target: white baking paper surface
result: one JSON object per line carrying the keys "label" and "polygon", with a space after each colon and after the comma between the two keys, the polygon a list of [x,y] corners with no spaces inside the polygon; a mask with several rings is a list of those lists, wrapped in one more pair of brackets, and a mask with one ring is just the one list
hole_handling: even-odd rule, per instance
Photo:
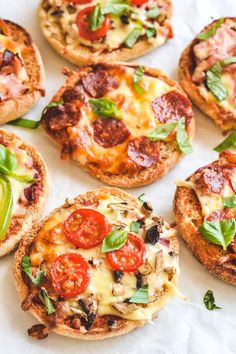
{"label": "white baking paper surface", "polygon": [[[152,323],[121,337],[97,342],[85,342],[51,334],[46,340],[38,341],[28,337],[26,330],[37,322],[30,314],[22,312],[19,299],[14,286],[11,270],[13,254],[0,259],[0,354],[52,354],[125,354],[229,354],[236,353],[236,289],[212,277],[194,258],[180,240],[180,264],[181,268],[180,291],[187,296],[188,300],[184,301],[177,298],[170,302],[160,313],[159,317]],[[173,79],[177,79],[177,66],[180,54],[191,39],[207,24],[214,18],[225,16],[236,16],[236,0],[174,0],[174,15],[173,22],[175,37],[162,47],[137,60],[138,63],[164,69]],[[145,192],[147,200],[151,201],[156,211],[170,222],[173,221],[172,206],[172,201],[175,189],[175,180],[182,179],[201,166],[215,159],[218,155],[211,149],[223,140],[221,131],[206,117],[195,108],[196,118],[196,135],[194,141],[194,153],[188,156],[172,171],[166,177],[150,186],[131,190],[131,194],[138,195]],[[102,184],[77,167],[75,163],[60,161],[60,153],[53,143],[41,129],[34,130],[8,126],[4,127],[14,132],[39,149],[47,164],[51,180],[51,194],[44,214],[61,205],[66,197],[73,197],[82,192],[102,186]],[[47,94],[27,116],[34,118],[39,118],[42,110],[65,79],[60,73],[64,65],[71,66],[59,57],[44,39],[38,27],[36,10],[38,5],[38,0],[0,0],[0,16],[18,23],[24,27],[30,32],[41,51],[45,66],[47,83]],[[208,289],[213,290],[216,298],[216,302],[223,310],[209,312],[203,305],[203,296]]]}

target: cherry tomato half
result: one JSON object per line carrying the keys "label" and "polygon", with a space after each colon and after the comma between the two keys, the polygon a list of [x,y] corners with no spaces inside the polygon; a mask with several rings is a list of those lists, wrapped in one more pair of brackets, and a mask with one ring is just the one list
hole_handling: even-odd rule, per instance
{"label": "cherry tomato half", "polygon": [[111,267],[115,270],[125,271],[130,272],[134,272],[144,263],[145,248],[143,239],[133,234],[129,233],[128,238],[125,244],[118,250],[110,252],[106,254],[107,259]]}
{"label": "cherry tomato half", "polygon": [[86,7],[79,12],[77,16],[77,24],[79,33],[81,37],[87,40],[91,41],[95,41],[99,40],[104,37],[109,29],[110,29],[111,23],[109,15],[105,15],[105,17],[104,21],[100,27],[97,30],[93,31],[90,28],[89,20],[89,16],[93,11],[95,7],[96,6],[89,6],[91,7]]}
{"label": "cherry tomato half", "polygon": [[95,246],[102,242],[103,238],[110,232],[111,227],[104,216],[99,212],[92,209],[79,209],[71,214],[64,223],[64,231],[67,239],[77,247],[87,249]]}
{"label": "cherry tomato half", "polygon": [[149,0],[132,0],[131,3],[133,5],[140,6],[147,2]]}
{"label": "cherry tomato half", "polygon": [[72,4],[76,4],[74,5],[79,4],[83,4],[81,5],[89,3],[93,0],[68,0],[66,1]]}
{"label": "cherry tomato half", "polygon": [[89,285],[90,277],[89,265],[85,259],[81,255],[73,253],[67,253],[59,256],[55,259],[52,265],[51,271],[52,283],[55,290],[58,294],[64,298],[71,298],[85,291]]}

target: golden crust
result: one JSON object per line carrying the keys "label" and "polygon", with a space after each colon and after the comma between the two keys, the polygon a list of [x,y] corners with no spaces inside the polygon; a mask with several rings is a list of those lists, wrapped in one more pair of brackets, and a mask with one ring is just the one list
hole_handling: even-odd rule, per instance
{"label": "golden crust", "polygon": [[[28,249],[32,241],[46,221],[55,213],[62,208],[68,206],[68,201],[60,207],[56,209],[47,217],[38,224],[33,227],[23,238],[15,255],[13,266],[13,274],[16,288],[22,301],[26,298],[29,293],[29,290],[22,277],[21,264],[22,256],[27,255]],[[77,330],[70,327],[64,324],[59,324],[51,330],[58,334],[74,338],[86,340],[100,340],[117,336],[127,333],[138,327],[143,326],[147,321],[122,320],[122,322],[118,329],[110,330],[100,327],[101,331],[96,333],[90,333],[82,334]],[[128,201],[129,204],[138,205],[137,198],[121,190],[114,188],[105,187],[80,195],[79,195],[72,201],[70,201],[69,205],[79,203],[85,199],[93,200],[96,195],[99,199],[99,196],[109,192],[109,194],[119,197]],[[29,310],[33,316],[37,318],[37,320],[46,325],[47,323],[45,316],[41,308],[33,304]],[[173,236],[170,243],[171,250],[177,255],[179,251],[179,247],[177,237]],[[164,293],[161,298],[165,303],[171,295]],[[173,284],[177,284],[178,279],[178,275],[177,273],[171,281]],[[157,316],[157,312],[153,317],[154,318]]]}
{"label": "golden crust", "polygon": [[[44,36],[50,44],[56,51],[60,55],[70,62],[76,65],[87,65],[93,63],[104,61],[104,62],[117,61],[127,61],[144,55],[153,50],[156,46],[151,43],[146,39],[141,39],[134,45],[132,49],[122,47],[109,52],[100,53],[92,52],[91,49],[84,46],[79,46],[77,51],[70,51],[67,49],[67,45],[63,37],[63,33],[59,33],[61,35],[53,36],[46,18],[46,11],[42,8],[43,0],[42,0],[39,9],[38,13],[40,26]],[[165,21],[163,26],[166,28],[169,28],[169,35],[170,39],[173,36],[172,29],[170,22],[172,15],[173,10],[172,5],[172,0],[166,0],[168,7],[167,19]]]}
{"label": "golden crust", "polygon": [[[4,240],[0,241],[0,257],[5,255],[9,253],[17,246],[23,235],[29,231],[34,223],[39,220],[40,217],[47,200],[48,196],[48,173],[47,168],[41,156],[37,150],[32,146],[28,144],[22,140],[21,147],[26,150],[28,154],[32,157],[33,161],[37,166],[40,176],[41,174],[42,189],[40,193],[39,199],[36,204],[26,207],[22,207],[21,212],[21,216],[17,215],[18,214],[14,215],[11,224],[19,224],[14,232],[14,227],[12,233],[8,234]],[[21,140],[18,136],[8,131],[0,129],[0,136],[2,140],[10,141],[15,138]],[[22,216],[23,211],[23,218]]]}
{"label": "golden crust", "polygon": [[20,26],[8,20],[4,20],[9,28],[10,32],[9,37],[13,39],[17,43],[26,47],[25,53],[23,50],[22,56],[24,60],[26,70],[30,80],[30,84],[31,88],[29,92],[25,94],[15,98],[0,102],[0,124],[4,124],[10,121],[22,116],[28,112],[34,105],[44,93],[45,89],[45,83],[44,70],[42,60],[38,49],[32,41],[31,36]]}
{"label": "golden crust", "polygon": [[[219,106],[216,101],[212,101],[211,103],[207,102],[205,98],[201,95],[198,86],[192,81],[193,65],[193,48],[197,42],[197,38],[195,38],[190,44],[183,52],[181,56],[179,64],[178,71],[179,82],[181,86],[191,99],[201,111],[214,120],[215,123],[223,130],[230,130],[236,128],[236,119],[228,112],[224,108]],[[214,25],[217,20],[215,20],[207,26],[206,26],[204,30],[208,30]]]}
{"label": "golden crust", "polygon": [[196,194],[193,190],[185,187],[177,187],[174,199],[174,212],[177,225],[180,235],[185,241],[187,246],[193,254],[203,265],[209,272],[221,280],[236,286],[236,274],[235,267],[228,257],[228,252],[223,250],[223,248],[208,242],[197,230],[203,221],[203,217],[200,204]]}
{"label": "golden crust", "polygon": [[[140,171],[139,173],[133,176],[128,175],[114,175],[103,172],[101,168],[97,174],[91,169],[87,169],[88,172],[103,182],[113,186],[119,187],[132,188],[150,184],[156,180],[160,179],[165,175],[183,158],[184,154],[177,148],[176,143],[167,144],[160,142],[160,161],[155,165]],[[163,71],[155,68],[145,67],[145,72],[154,77],[158,77],[168,84],[182,92],[183,91],[176,81],[171,80]],[[59,101],[63,92],[67,86],[73,87],[73,83],[76,82],[76,77],[80,69],[78,69],[74,72],[70,72],[69,78],[56,94],[53,98],[53,101]],[[139,64],[129,64],[122,62],[118,62],[111,64],[104,63],[99,63],[105,67],[110,67],[120,65],[133,68],[137,68]],[[62,142],[60,138],[56,138],[53,134],[47,127],[44,120],[42,122],[42,126],[46,131],[61,148],[62,146]],[[190,142],[193,139],[195,128],[194,118],[192,118],[188,128]],[[85,167],[78,162],[83,169],[86,169]]]}

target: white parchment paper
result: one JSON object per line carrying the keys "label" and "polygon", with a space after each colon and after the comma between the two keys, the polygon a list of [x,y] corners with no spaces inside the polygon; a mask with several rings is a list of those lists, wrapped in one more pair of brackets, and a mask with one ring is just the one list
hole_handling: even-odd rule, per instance
{"label": "white parchment paper", "polygon": [[[236,353],[236,289],[212,277],[194,258],[180,240],[180,264],[181,268],[180,291],[187,296],[188,300],[184,301],[177,298],[170,302],[154,322],[121,337],[98,342],[84,342],[63,337],[52,334],[44,341],[37,341],[28,337],[26,330],[37,321],[29,314],[22,312],[19,299],[13,284],[11,269],[13,258],[12,254],[0,259],[0,354],[42,354],[67,354],[125,354],[229,354]],[[174,0],[174,16],[173,21],[175,37],[162,47],[135,61],[143,64],[164,69],[173,79],[177,79],[177,66],[180,54],[189,41],[207,24],[214,18],[225,16],[236,16],[236,0]],[[146,198],[152,202],[156,211],[170,222],[173,221],[172,206],[172,201],[175,189],[175,180],[184,178],[199,167],[215,159],[218,155],[211,149],[223,139],[221,131],[206,117],[195,108],[196,118],[196,134],[194,142],[194,153],[186,157],[176,168],[160,181],[147,187],[131,190],[134,195],[138,195],[145,191]],[[40,128],[35,131],[6,125],[6,129],[13,131],[40,150],[48,166],[51,180],[51,194],[46,208],[45,214],[61,204],[66,197],[74,197],[79,193],[99,187],[103,184],[91,177],[80,169],[72,162],[61,162],[59,152],[52,142]],[[27,116],[38,118],[43,108],[57,90],[64,80],[60,72],[64,65],[71,66],[58,56],[44,39],[38,27],[36,10],[38,5],[38,0],[0,0],[0,16],[19,23],[30,32],[41,51],[45,66],[47,82],[47,94]],[[217,304],[222,310],[209,312],[203,305],[203,296],[208,289],[214,290]]]}

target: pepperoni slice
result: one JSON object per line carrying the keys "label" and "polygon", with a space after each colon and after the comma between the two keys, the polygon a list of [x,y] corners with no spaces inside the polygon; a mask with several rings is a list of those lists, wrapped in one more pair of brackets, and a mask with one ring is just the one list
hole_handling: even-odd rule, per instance
{"label": "pepperoni slice", "polygon": [[173,122],[177,121],[184,116],[187,124],[193,115],[191,104],[187,97],[179,92],[175,91],[171,91],[155,99],[152,103],[152,107],[155,114],[157,120],[161,123]]}
{"label": "pepperoni slice", "polygon": [[43,118],[46,122],[50,130],[55,131],[61,130],[69,126],[73,126],[77,124],[80,119],[81,114],[79,109],[75,110],[73,106],[68,104],[64,104],[66,105],[61,105],[49,107],[43,115]]}
{"label": "pepperoni slice", "polygon": [[102,97],[107,94],[109,90],[118,88],[119,84],[117,79],[108,74],[106,71],[102,70],[96,70],[98,71],[88,73],[87,75],[82,78],[82,82],[85,89],[91,96],[97,98]]}
{"label": "pepperoni slice", "polygon": [[122,121],[115,118],[109,118],[107,119],[99,118],[93,123],[94,135],[94,140],[100,145],[105,148],[110,148],[118,145],[124,143],[127,139],[129,137],[130,133],[128,129]]}
{"label": "pepperoni slice", "polygon": [[208,221],[228,220],[229,219],[236,219],[236,209],[234,208],[225,208],[227,209],[216,210],[210,214],[207,218]]}
{"label": "pepperoni slice", "polygon": [[224,188],[225,182],[226,184],[226,179],[222,169],[221,167],[213,167],[215,168],[210,168],[203,171],[202,178],[202,180],[207,189],[216,194],[220,194]]}
{"label": "pepperoni slice", "polygon": [[223,166],[223,172],[231,187],[236,194],[236,180],[235,182],[236,174],[236,165],[234,164],[228,164],[230,165]]}
{"label": "pepperoni slice", "polygon": [[134,139],[129,142],[127,150],[128,155],[131,160],[139,165],[143,167],[150,167],[154,164],[159,160],[160,151],[160,147],[159,142],[153,142],[148,139],[148,138],[142,136]]}

